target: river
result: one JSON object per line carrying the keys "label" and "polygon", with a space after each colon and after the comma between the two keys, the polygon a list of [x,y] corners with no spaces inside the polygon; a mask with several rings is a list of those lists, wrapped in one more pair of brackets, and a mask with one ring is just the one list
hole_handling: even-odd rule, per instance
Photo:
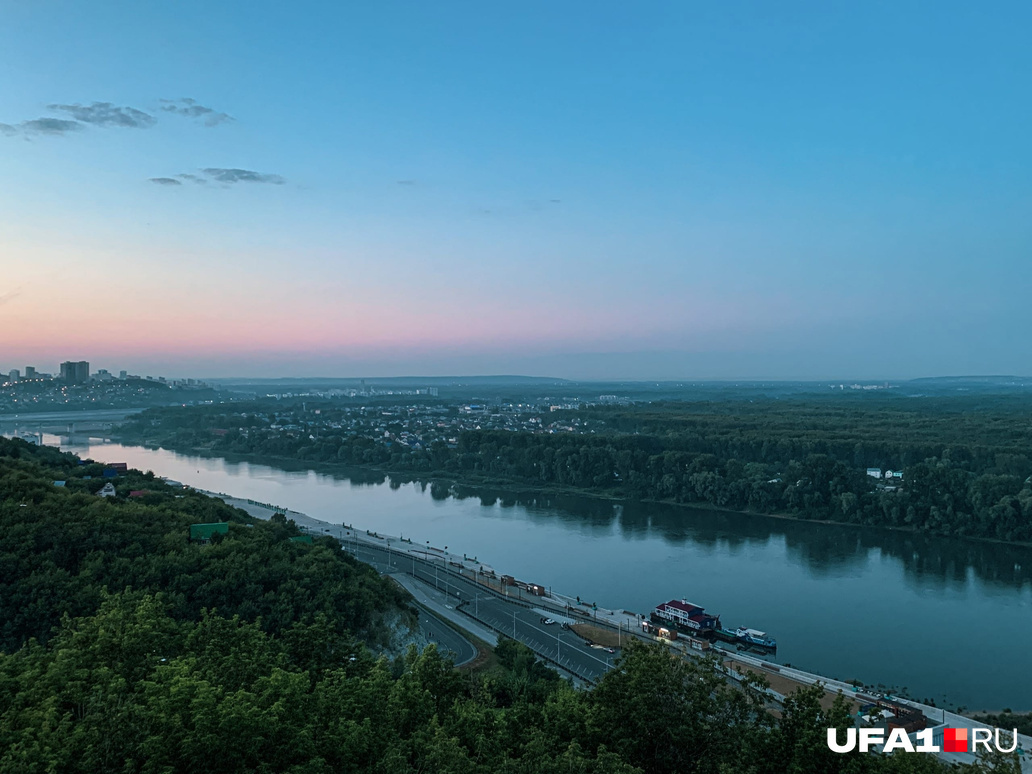
{"label": "river", "polygon": [[430,486],[360,470],[332,476],[103,442],[65,439],[65,449],[100,461],[117,461],[195,486],[287,507],[333,523],[344,523],[475,556],[502,572],[613,608],[646,613],[660,602],[683,597],[721,615],[724,627],[748,626],[766,631],[779,640],[778,661],[831,677],[904,690],[911,698],[971,709],[1032,711],[1032,549],[653,504],[618,504],[586,497],[525,495],[469,489],[443,499],[431,495]]}

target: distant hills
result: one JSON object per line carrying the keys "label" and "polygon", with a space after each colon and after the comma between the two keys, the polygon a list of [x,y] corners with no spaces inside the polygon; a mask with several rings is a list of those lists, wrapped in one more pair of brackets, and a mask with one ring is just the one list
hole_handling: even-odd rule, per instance
{"label": "distant hills", "polygon": [[205,378],[205,382],[225,384],[271,384],[278,383],[305,384],[326,383],[359,385],[363,383],[388,384],[428,385],[571,384],[766,384],[821,385],[840,382],[879,383],[971,383],[1008,385],[1013,384],[1032,384],[1032,376],[1000,375],[958,375],[922,377],[898,380],[839,378],[818,380],[766,379],[695,379],[688,377],[684,379],[570,379],[551,376],[512,375],[399,376],[385,377],[334,377],[330,376],[314,377],[231,377]]}
{"label": "distant hills", "polygon": [[216,378],[205,380],[212,383],[230,385],[256,384],[269,385],[306,385],[310,386],[331,384],[336,386],[387,385],[412,387],[423,386],[472,386],[564,384],[571,381],[559,378],[516,375],[468,375],[466,376],[417,376],[346,378],[330,377],[223,378]]}
{"label": "distant hills", "polygon": [[1024,398],[1032,391],[1032,378],[1002,375],[928,377],[911,380],[855,380],[843,379],[814,381],[744,380],[648,380],[590,381],[513,374],[509,375],[412,376],[373,378],[294,377],[208,379],[219,389],[238,398],[325,396],[349,392],[353,401],[405,401],[417,396],[420,401],[507,403],[538,400],[560,405],[582,402],[623,403],[674,401],[755,401],[793,399],[806,400],[862,402],[949,398],[957,396]]}
{"label": "distant hills", "polygon": [[909,380],[911,383],[926,384],[958,385],[967,384],[1010,386],[1032,386],[1032,377],[1025,377],[1009,375],[970,375],[968,376],[951,376],[925,377]]}

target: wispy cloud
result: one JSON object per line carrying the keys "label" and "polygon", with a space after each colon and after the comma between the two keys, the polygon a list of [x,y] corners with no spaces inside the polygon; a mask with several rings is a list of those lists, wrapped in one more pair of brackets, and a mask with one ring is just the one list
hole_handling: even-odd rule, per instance
{"label": "wispy cloud", "polygon": [[223,123],[233,121],[233,117],[226,113],[217,111],[210,107],[202,105],[192,98],[182,98],[177,100],[161,99],[161,110],[179,115],[202,120],[205,126],[213,127]]}
{"label": "wispy cloud", "polygon": [[24,136],[43,135],[62,135],[81,130],[83,126],[80,122],[50,117],[42,117],[35,119],[21,122],[15,125],[5,124],[0,124],[0,132],[9,136],[20,135]]}
{"label": "wispy cloud", "polygon": [[256,171],[236,168],[207,168],[199,170],[202,174],[183,173],[170,177],[158,177],[150,178],[149,181],[156,184],[169,186],[180,185],[184,182],[188,182],[201,185],[211,182],[223,183],[227,186],[239,183],[260,183],[278,185],[286,183],[285,177],[275,174],[261,173]]}
{"label": "wispy cloud", "polygon": [[80,122],[103,127],[148,128],[156,124],[156,119],[146,112],[130,107],[117,106],[109,102],[94,102],[89,105],[71,104],[51,104],[47,108],[67,113]]}
{"label": "wispy cloud", "polygon": [[236,168],[204,168],[203,172],[215,181],[228,184],[234,184],[243,182],[256,183],[263,183],[280,185],[286,182],[282,176],[274,174],[260,173],[255,171]]}
{"label": "wispy cloud", "polygon": [[11,301],[18,297],[21,293],[22,288],[16,288],[16,289],[0,294],[0,306]]}

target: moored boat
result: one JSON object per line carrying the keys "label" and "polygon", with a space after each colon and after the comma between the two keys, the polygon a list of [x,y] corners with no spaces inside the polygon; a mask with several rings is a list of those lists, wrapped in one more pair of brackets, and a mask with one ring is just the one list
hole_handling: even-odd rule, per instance
{"label": "moored boat", "polygon": [[735,636],[740,643],[753,647],[773,651],[777,650],[777,644],[775,639],[768,636],[766,632],[744,627],[740,627],[735,632]]}
{"label": "moored boat", "polygon": [[737,643],[739,640],[738,636],[735,631],[730,631],[719,627],[714,633],[714,638],[717,640],[729,643]]}

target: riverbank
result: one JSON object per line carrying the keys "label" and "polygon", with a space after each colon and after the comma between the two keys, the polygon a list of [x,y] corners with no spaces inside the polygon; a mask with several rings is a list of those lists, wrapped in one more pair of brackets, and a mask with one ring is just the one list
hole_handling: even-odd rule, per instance
{"label": "riverbank", "polygon": [[725,514],[770,519],[791,523],[824,525],[899,535],[928,536],[991,546],[1006,546],[1032,549],[1032,542],[1008,541],[985,537],[949,534],[891,525],[873,525],[834,520],[806,518],[789,514],[743,510],[724,507],[704,501],[686,503],[670,500],[628,498],[621,494],[567,486],[540,486],[504,477],[471,475],[459,478],[447,472],[431,472],[389,468],[371,465],[303,460],[285,456],[224,453],[204,447],[167,446],[153,439],[142,440],[132,437],[121,438],[114,432],[112,439],[157,450],[166,449],[177,453],[274,467],[289,472],[306,471],[334,475],[361,472],[406,483],[421,483],[429,486],[435,482],[447,485],[449,496],[456,490],[471,489],[470,496],[510,494],[514,496],[577,497],[615,505],[640,504],[688,510],[706,510]]}
{"label": "riverbank", "polygon": [[[436,497],[426,485],[400,483],[402,477],[355,469],[322,476],[295,462],[271,468],[254,463],[238,464],[219,456],[190,456],[136,446],[73,442],[67,449],[95,460],[126,463],[209,491],[232,492],[259,502],[287,506],[330,523],[354,522],[382,534],[429,539],[433,545],[499,559],[515,577],[637,612],[648,611],[660,602],[685,597],[722,616],[726,627],[746,626],[767,631],[780,642],[777,660],[850,682],[855,678],[886,691],[921,697],[938,706],[965,705],[973,711],[1011,707],[1025,711],[1032,692],[1032,674],[1005,675],[970,669],[973,648],[989,663],[1024,663],[1023,646],[1032,636],[1032,553],[1027,549],[1004,550],[966,541],[905,537],[805,523],[717,513],[713,511],[629,504],[619,507],[586,498],[492,493],[482,498],[462,494],[442,499],[447,487],[438,483]],[[993,637],[956,638],[951,613],[960,607],[977,612],[981,620],[992,622]],[[894,644],[891,658],[885,654],[889,637]],[[954,675],[948,684],[940,679],[944,672]]]}
{"label": "riverbank", "polygon": [[[806,686],[819,685],[825,691],[820,703],[827,710],[839,696],[845,697],[852,715],[866,704],[888,701],[920,710],[936,727],[974,728],[986,723],[976,719],[984,714],[964,715],[897,695],[887,696],[866,686],[861,686],[772,662],[757,657],[715,647],[727,674],[743,676],[750,673],[762,677],[768,684],[767,695],[780,704],[793,692]],[[488,569],[493,577],[498,572],[477,561],[472,561],[466,556],[459,557],[429,545],[424,549],[420,541],[378,534],[352,525],[341,526],[313,518],[301,512],[272,504],[205,491],[260,518],[270,518],[275,513],[283,513],[315,533],[333,535],[335,529],[345,547],[348,540],[379,549],[393,545],[396,556],[434,554],[435,560],[439,557],[447,572],[456,573],[451,567]],[[641,632],[638,617],[625,611],[601,608],[594,624],[576,623],[570,627],[580,636],[604,646],[619,647],[621,636],[654,640]],[[571,597],[550,590],[534,602],[543,614],[559,616],[564,612],[569,613],[573,601]],[[450,621],[467,632],[477,623],[458,620],[459,613],[447,605]],[[961,762],[972,762],[973,757],[967,754],[943,754],[946,759]],[[1019,733],[1019,742],[1026,749],[1032,749],[1032,737]],[[672,650],[686,657],[694,655],[686,649],[680,651],[675,643],[667,643]],[[1022,760],[1022,772],[1032,771],[1032,760]],[[618,627],[616,632],[599,627],[600,623]]]}

